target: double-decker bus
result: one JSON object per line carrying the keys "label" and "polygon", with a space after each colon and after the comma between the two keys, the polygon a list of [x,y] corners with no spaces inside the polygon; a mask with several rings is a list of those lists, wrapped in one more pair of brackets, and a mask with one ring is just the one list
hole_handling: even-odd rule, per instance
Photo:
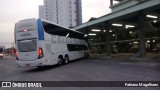
{"label": "double-decker bus", "polygon": [[22,67],[25,66],[35,66],[39,67],[44,66],[59,64],[59,65],[63,64],[67,64],[69,61],[78,59],[80,58],[89,57],[88,48],[88,44],[85,35],[82,33],[59,25],[45,20],[39,19],[24,19],[26,20],[22,20],[15,24],[15,36],[16,56],[18,66]]}

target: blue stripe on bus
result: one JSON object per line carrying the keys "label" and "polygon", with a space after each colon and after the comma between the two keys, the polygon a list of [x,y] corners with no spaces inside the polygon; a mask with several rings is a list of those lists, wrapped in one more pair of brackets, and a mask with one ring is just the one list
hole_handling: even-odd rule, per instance
{"label": "blue stripe on bus", "polygon": [[38,19],[38,34],[39,40],[44,40],[44,34],[43,27],[41,19]]}

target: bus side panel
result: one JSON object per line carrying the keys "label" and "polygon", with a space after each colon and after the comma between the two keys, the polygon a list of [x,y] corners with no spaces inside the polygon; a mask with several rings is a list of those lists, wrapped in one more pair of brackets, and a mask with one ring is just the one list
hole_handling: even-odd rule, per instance
{"label": "bus side panel", "polygon": [[53,65],[52,54],[52,50],[51,45],[52,47],[51,35],[47,33],[44,32],[44,35],[45,39],[43,45],[44,43],[44,55],[45,59],[44,57],[45,61],[44,59],[45,63],[45,64],[49,65]]}
{"label": "bus side panel", "polygon": [[45,63],[49,65],[53,65],[52,55],[51,46],[51,41],[45,41]]}
{"label": "bus side panel", "polygon": [[69,56],[69,55],[66,43],[66,37],[59,36],[53,35],[52,38],[52,52],[53,54],[52,55],[53,63],[56,64],[58,63],[58,59],[60,55],[61,56],[64,58],[66,54],[67,55]]}
{"label": "bus side panel", "polygon": [[38,19],[38,23],[37,21],[38,25],[38,35],[39,39],[38,37],[39,41],[39,48],[40,46],[43,50],[44,58],[41,59],[43,63],[41,64],[44,65],[52,65],[52,61],[51,54],[52,56],[51,52],[52,54],[51,49],[51,38],[49,34],[44,31],[43,26],[41,19]]}
{"label": "bus side panel", "polygon": [[38,25],[38,34],[39,40],[44,40],[44,32],[42,23],[41,19],[38,19],[38,23],[37,21]]}
{"label": "bus side panel", "polygon": [[58,59],[57,46],[55,43],[52,43],[52,47],[51,45],[52,51],[52,61],[53,65],[57,64],[58,63]]}

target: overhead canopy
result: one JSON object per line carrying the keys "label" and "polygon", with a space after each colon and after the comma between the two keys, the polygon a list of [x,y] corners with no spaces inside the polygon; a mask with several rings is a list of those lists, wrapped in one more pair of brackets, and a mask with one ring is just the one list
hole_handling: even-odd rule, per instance
{"label": "overhead canopy", "polygon": [[[86,28],[99,28],[99,26],[104,26],[104,24],[107,28],[106,22],[113,24],[111,23],[117,23],[117,21],[127,21],[127,23],[130,22],[134,22],[132,23],[136,22],[137,24],[137,16],[140,11],[142,11],[147,14],[157,13],[159,14],[160,8],[159,10],[160,6],[160,1],[158,0],[142,0],[146,2],[136,4],[127,8],[125,8],[121,10],[114,12],[111,13],[98,18],[87,22],[73,28],[73,29],[83,32],[85,32]],[[120,0],[115,0],[118,1],[122,1]]]}
{"label": "overhead canopy", "polygon": [[74,38],[81,39],[85,39],[84,34],[80,32],[76,31],[70,29],[59,25],[54,23],[48,22],[50,21],[42,20],[42,23],[45,31],[50,34],[62,36]]}

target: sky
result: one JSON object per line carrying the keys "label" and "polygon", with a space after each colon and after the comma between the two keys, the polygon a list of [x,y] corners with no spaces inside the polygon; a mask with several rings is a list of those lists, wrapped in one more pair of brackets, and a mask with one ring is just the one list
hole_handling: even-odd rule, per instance
{"label": "sky", "polygon": [[[15,42],[14,41],[14,29],[15,23],[19,21],[20,20],[30,18],[38,18],[38,7],[39,5],[43,5],[43,0],[0,0],[1,4],[0,2],[0,46],[3,45],[4,45]],[[88,20],[92,17],[99,17],[104,15],[110,13],[109,4],[110,4],[109,0],[82,0],[82,16],[83,22],[89,21]]]}

